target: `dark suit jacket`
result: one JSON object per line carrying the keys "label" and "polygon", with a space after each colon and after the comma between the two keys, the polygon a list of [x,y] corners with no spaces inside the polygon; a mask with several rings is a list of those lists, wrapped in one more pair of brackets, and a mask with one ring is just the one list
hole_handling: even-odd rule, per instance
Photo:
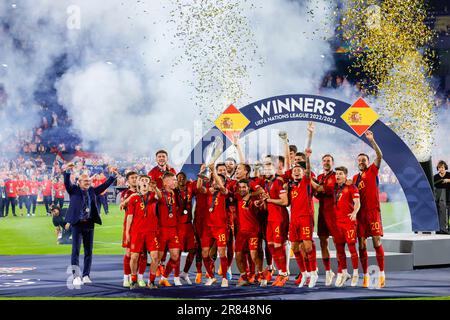
{"label": "dark suit jacket", "polygon": [[[79,222],[81,212],[83,204],[83,199],[82,192],[81,188],[77,185],[72,184],[70,180],[70,172],[64,172],[64,182],[66,190],[69,194],[70,198],[70,202],[65,221],[73,225]],[[90,214],[93,222],[101,225],[102,223],[99,213],[99,210],[97,200],[97,196],[106,190],[115,181],[116,177],[110,176],[106,182],[95,188],[91,186],[88,190],[90,196],[91,202]]]}

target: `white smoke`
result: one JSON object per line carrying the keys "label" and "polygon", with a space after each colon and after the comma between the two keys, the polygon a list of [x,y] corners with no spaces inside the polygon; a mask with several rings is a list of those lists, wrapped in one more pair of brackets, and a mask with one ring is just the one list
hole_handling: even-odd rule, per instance
{"label": "white smoke", "polygon": [[[149,1],[125,2],[121,0],[101,1],[78,0],[74,1],[25,1],[5,1],[0,6],[1,16],[8,16],[12,25],[12,35],[28,40],[33,44],[27,54],[19,55],[16,47],[4,45],[12,40],[11,36],[2,46],[4,53],[0,62],[7,64],[15,72],[8,72],[5,82],[11,105],[25,104],[29,106],[33,104],[32,93],[39,87],[39,82],[56,58],[66,53],[68,69],[56,84],[58,102],[64,106],[73,120],[73,125],[85,143],[93,142],[98,150],[118,155],[129,152],[150,155],[158,148],[168,148],[180,141],[195,144],[194,138],[186,139],[193,131],[196,116],[193,106],[193,89],[186,84],[193,79],[188,62],[174,67],[173,62],[184,53],[185,48],[179,47],[174,39],[175,25],[168,22],[171,18],[170,13],[173,9],[169,1]],[[264,59],[264,65],[249,71],[251,80],[248,101],[229,101],[239,107],[257,99],[272,95],[297,92],[309,93],[316,91],[324,74],[332,65],[332,51],[326,39],[334,33],[334,17],[325,1],[315,3],[280,0],[266,2],[252,1],[246,13],[254,31],[258,54]],[[187,155],[189,148],[181,148],[179,159]],[[173,141],[172,134],[176,130],[176,137],[183,136],[183,140]]]}

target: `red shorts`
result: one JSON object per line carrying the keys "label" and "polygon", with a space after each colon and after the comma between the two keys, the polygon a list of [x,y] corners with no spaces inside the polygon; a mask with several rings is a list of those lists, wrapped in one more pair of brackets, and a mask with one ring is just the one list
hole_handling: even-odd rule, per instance
{"label": "red shorts", "polygon": [[139,232],[137,233],[131,233],[130,238],[130,251],[133,253],[140,253],[145,250],[149,252],[158,251],[160,247],[158,232]]}
{"label": "red shorts", "polygon": [[196,248],[196,241],[194,232],[194,228],[192,224],[193,223],[184,223],[178,225],[178,235],[180,243],[180,247],[182,251],[188,251]]}
{"label": "red shorts", "polygon": [[314,225],[314,221],[313,216],[301,216],[296,222],[291,222],[289,232],[289,240],[292,242],[308,241],[312,241],[313,237]]}
{"label": "red shorts", "polygon": [[318,229],[318,236],[321,237],[327,237],[333,236],[336,232],[336,222],[334,217],[327,213],[325,218],[325,214],[319,213],[318,216],[318,221],[317,225]]}
{"label": "red shorts", "polygon": [[357,217],[358,225],[357,229],[357,233],[358,237],[362,238],[366,238],[374,236],[383,236],[383,229],[382,225],[381,212],[377,209],[371,209],[373,210],[362,211],[358,212]]}
{"label": "red shorts", "polygon": [[175,227],[161,227],[159,233],[160,244],[160,248],[163,249],[168,248],[169,250],[172,249],[180,249],[180,241],[178,235],[177,228]]}
{"label": "red shorts", "polygon": [[206,230],[204,230],[201,240],[201,243],[202,247],[211,247],[214,240],[215,240],[217,247],[226,247],[227,241],[228,232],[227,227],[210,227]]}
{"label": "red shorts", "polygon": [[250,250],[257,250],[259,241],[258,232],[247,231],[243,230],[245,231],[238,231],[237,233],[235,245],[235,251],[237,252],[241,252],[245,250],[245,249]]}
{"label": "red shorts", "polygon": [[337,222],[336,227],[336,235],[333,239],[335,243],[340,243],[355,244],[356,242],[357,235],[356,230],[357,226],[356,223],[348,222]]}
{"label": "red shorts", "polygon": [[273,242],[273,243],[282,244],[288,239],[287,234],[288,236],[288,226],[286,222],[284,221],[280,222],[274,221],[268,221],[267,225],[266,234],[266,240],[268,243]]}

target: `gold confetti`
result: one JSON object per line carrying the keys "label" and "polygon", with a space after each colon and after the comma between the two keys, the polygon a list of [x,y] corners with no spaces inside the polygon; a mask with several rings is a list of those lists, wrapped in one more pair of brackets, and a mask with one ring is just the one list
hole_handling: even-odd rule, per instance
{"label": "gold confetti", "polygon": [[374,0],[348,0],[340,26],[343,31],[343,38],[349,42],[351,53],[355,59],[352,69],[359,70],[371,79],[371,86],[363,85],[366,92],[378,98],[378,103],[382,106],[379,111],[381,115],[395,132],[407,143],[420,162],[430,159],[436,122],[436,117],[433,110],[434,104],[434,93],[430,81],[432,67],[431,58],[434,53],[427,47],[436,36],[433,32],[425,23],[427,13],[423,0],[385,0],[381,2]]}

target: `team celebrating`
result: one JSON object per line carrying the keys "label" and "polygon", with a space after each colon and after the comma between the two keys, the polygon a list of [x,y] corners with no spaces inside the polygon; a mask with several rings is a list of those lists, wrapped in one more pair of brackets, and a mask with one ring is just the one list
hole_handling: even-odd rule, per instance
{"label": "team celebrating", "polygon": [[[316,176],[311,167],[313,124],[309,122],[307,130],[307,146],[304,152],[297,152],[296,145],[290,145],[286,133],[280,133],[284,146],[284,156],[266,156],[261,164],[254,165],[254,171],[246,161],[237,136],[233,142],[239,155],[240,163],[229,157],[224,163],[215,163],[217,159],[202,165],[196,181],[189,181],[185,173],[177,173],[168,163],[168,153],[162,149],[156,153],[157,165],[145,176],[132,171],[125,174],[128,188],[122,192],[120,207],[125,213],[122,244],[126,251],[123,262],[124,274],[123,286],[131,289],[170,286],[169,277],[173,272],[173,285],[178,286],[183,285],[182,281],[190,285],[189,271],[195,260],[196,267],[195,284],[203,283],[203,266],[206,271],[204,285],[213,286],[221,275],[221,287],[228,287],[231,279],[231,268],[234,258],[240,274],[237,286],[258,285],[262,287],[273,286],[283,287],[290,281],[289,260],[292,252],[300,271],[294,282],[299,287],[315,287],[319,278],[316,254],[316,244],[313,236],[315,222],[313,197],[317,197],[319,204],[317,230],[325,273],[325,286],[344,287],[349,280],[352,287],[358,286],[359,279],[358,268],[360,262],[363,273],[362,287],[367,288],[371,280],[368,271],[367,238],[372,238],[379,270],[378,279],[372,279],[379,289],[385,286],[384,255],[381,239],[383,232],[378,191],[378,173],[382,159],[382,154],[371,131],[364,133],[377,155],[371,165],[367,154],[358,154],[357,159],[359,173],[350,178],[347,168],[342,166],[334,167],[333,155],[327,154],[322,156],[322,173]],[[329,243],[330,236],[333,240],[338,263],[337,276],[331,269]],[[346,245],[351,257],[352,275],[347,270]],[[151,260],[148,283],[144,279],[148,259]],[[181,260],[182,251],[187,254],[182,271]],[[219,266],[216,271],[216,259]]]}

